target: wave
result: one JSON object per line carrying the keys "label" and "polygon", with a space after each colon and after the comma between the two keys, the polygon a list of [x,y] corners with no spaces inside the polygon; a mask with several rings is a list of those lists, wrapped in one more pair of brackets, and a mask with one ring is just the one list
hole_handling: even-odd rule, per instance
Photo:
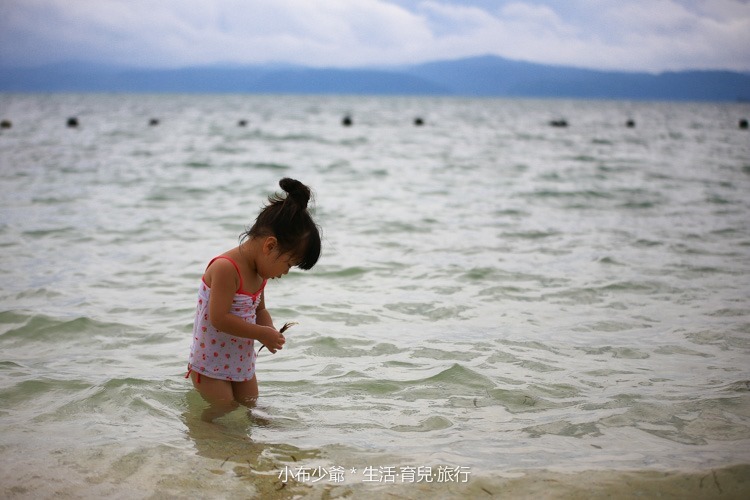
{"label": "wave", "polygon": [[41,314],[25,313],[14,311],[2,311],[0,315],[0,325],[4,325],[0,333],[0,342],[8,346],[34,341],[50,343],[64,343],[73,340],[91,340],[93,336],[110,336],[114,337],[125,332],[133,332],[133,326],[114,322],[105,322],[86,317],[58,318]]}

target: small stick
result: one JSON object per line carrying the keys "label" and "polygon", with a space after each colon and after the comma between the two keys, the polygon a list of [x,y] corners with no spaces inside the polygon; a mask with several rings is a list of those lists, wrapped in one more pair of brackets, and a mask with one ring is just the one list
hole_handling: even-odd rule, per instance
{"label": "small stick", "polygon": [[[286,330],[295,325],[299,323],[296,322],[286,322],[282,327],[279,331],[279,332],[283,334]],[[256,355],[260,353],[261,350],[265,347],[267,346],[263,345],[259,348],[259,349]]]}

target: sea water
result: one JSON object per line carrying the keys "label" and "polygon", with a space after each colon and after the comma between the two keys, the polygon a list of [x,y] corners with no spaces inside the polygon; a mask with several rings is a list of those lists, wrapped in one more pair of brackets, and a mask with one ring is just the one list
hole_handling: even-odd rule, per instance
{"label": "sea water", "polygon": [[[163,95],[38,95],[0,94],[0,117],[13,123],[0,133],[0,493],[3,497],[213,497],[311,495],[321,491],[365,492],[400,485],[402,495],[460,495],[462,484],[478,495],[497,494],[497,477],[525,478],[528,486],[547,473],[700,471],[702,492],[718,491],[705,472],[750,462],[750,134],[737,123],[750,115],[748,104],[327,96]],[[266,303],[277,325],[296,320],[283,351],[260,353],[257,370],[261,396],[255,410],[239,410],[210,425],[199,419],[205,403],[184,378],[199,280],[208,260],[232,247],[285,175],[297,178],[315,189],[315,216],[324,233],[323,256],[311,272],[295,271],[266,287]],[[70,116],[78,117],[77,129],[64,125]],[[568,127],[549,126],[563,118]]]}

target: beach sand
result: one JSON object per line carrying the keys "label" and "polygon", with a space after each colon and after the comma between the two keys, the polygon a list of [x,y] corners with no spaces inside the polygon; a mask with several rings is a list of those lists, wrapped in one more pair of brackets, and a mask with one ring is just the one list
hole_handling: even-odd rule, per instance
{"label": "beach sand", "polygon": [[125,450],[121,447],[52,455],[45,460],[27,459],[20,455],[5,454],[0,473],[0,498],[8,499],[71,498],[207,498],[319,499],[340,498],[374,499],[391,498],[416,499],[490,498],[569,499],[592,498],[623,499],[636,498],[685,499],[750,499],[750,463],[699,471],[633,471],[599,470],[570,473],[541,470],[499,472],[495,474],[471,474],[467,482],[399,483],[368,483],[348,478],[345,483],[283,481],[280,476],[282,454],[313,464],[316,458],[286,447],[242,457],[236,454],[223,459],[182,453],[167,445],[159,445],[153,448]]}

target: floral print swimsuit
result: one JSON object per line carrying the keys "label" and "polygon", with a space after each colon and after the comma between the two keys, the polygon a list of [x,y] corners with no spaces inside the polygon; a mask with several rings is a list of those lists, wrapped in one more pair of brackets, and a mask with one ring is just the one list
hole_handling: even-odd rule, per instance
{"label": "floral print swimsuit", "polygon": [[[256,356],[253,339],[234,336],[216,329],[209,321],[209,307],[210,287],[201,279],[198,297],[198,302],[193,330],[193,338],[189,360],[187,378],[193,370],[198,374],[198,383],[201,374],[211,378],[232,381],[248,381],[254,377]],[[233,264],[240,278],[240,285],[234,296],[230,312],[251,324],[256,324],[256,311],[259,304],[261,294],[266,284],[266,279],[256,293],[249,293],[243,290],[241,273],[235,261],[226,256],[218,256],[210,261],[207,268],[218,258],[227,259]]]}

